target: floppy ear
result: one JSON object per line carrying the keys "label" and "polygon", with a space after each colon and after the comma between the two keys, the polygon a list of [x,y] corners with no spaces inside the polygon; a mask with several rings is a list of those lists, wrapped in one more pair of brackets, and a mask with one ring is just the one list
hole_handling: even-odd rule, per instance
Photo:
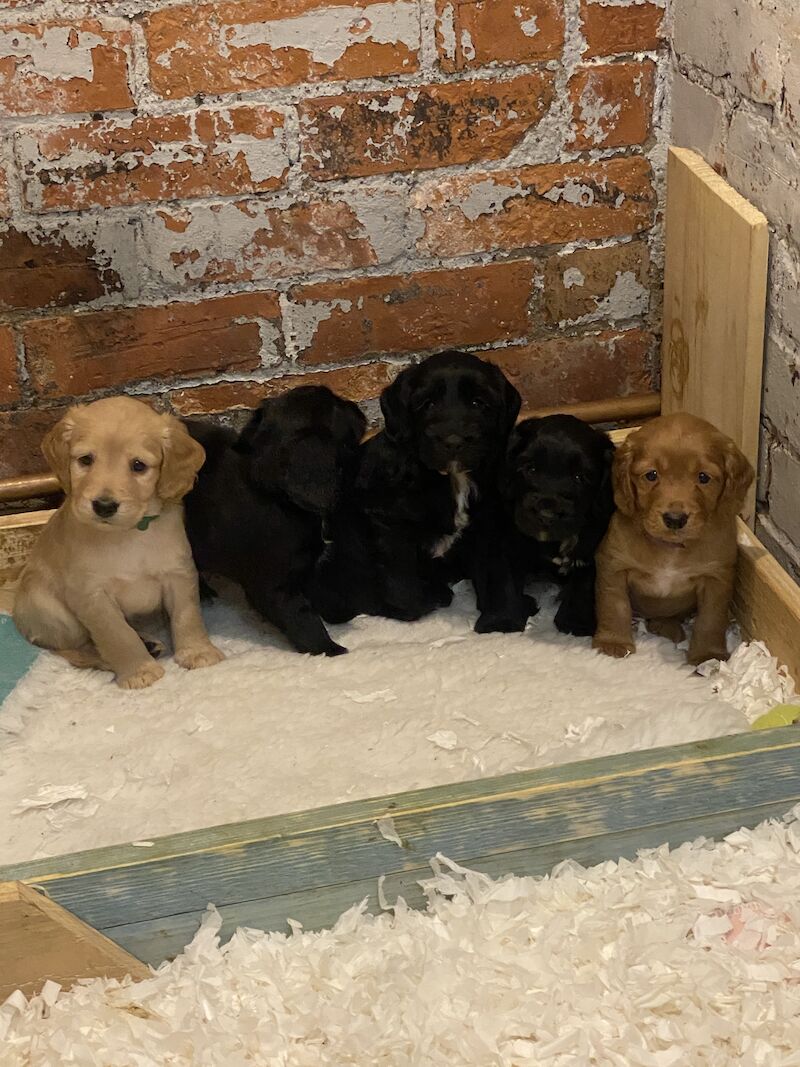
{"label": "floppy ear", "polygon": [[341,409],[346,420],[355,444],[361,443],[366,428],[367,422],[366,417],[357,404],[352,401],[337,398],[342,405]]}
{"label": "floppy ear", "polygon": [[169,415],[164,415],[162,435],[162,463],[156,490],[159,497],[163,502],[176,502],[181,500],[193,487],[197,473],[205,461],[205,451],[200,443],[193,439],[184,425],[177,419]]}
{"label": "floppy ear", "polygon": [[380,405],[384,420],[385,431],[388,438],[394,441],[399,441],[406,437],[408,432],[408,425],[409,403],[413,384],[417,370],[417,364],[401,371],[392,383],[382,391],[380,398]]}
{"label": "floppy ear", "polygon": [[49,466],[56,475],[65,493],[70,493],[70,440],[75,426],[75,417],[80,407],[74,407],[69,409],[62,419],[46,434],[42,442],[42,451]]}
{"label": "floppy ear", "polygon": [[737,513],[742,508],[745,496],[754,478],[754,472],[753,467],[734,442],[729,439],[725,441],[723,464],[725,480],[721,499],[732,509]]}
{"label": "floppy ear", "polygon": [[505,408],[505,413],[504,428],[506,433],[510,433],[513,429],[521,409],[521,395],[514,385],[507,378],[500,368],[496,368],[503,382],[503,393]]}
{"label": "floppy ear", "polygon": [[629,437],[616,451],[612,464],[612,480],[614,501],[619,511],[628,516],[632,516],[636,509],[636,502],[631,473],[634,453],[634,445]]}

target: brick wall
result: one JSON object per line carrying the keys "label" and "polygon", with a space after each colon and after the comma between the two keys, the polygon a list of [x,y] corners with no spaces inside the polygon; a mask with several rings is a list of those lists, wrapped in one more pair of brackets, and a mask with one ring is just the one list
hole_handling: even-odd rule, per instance
{"label": "brick wall", "polygon": [[179,414],[241,409],[299,382],[321,381],[370,406],[403,362],[450,344],[487,352],[517,381],[529,406],[548,405],[647,391],[656,384],[660,278],[664,87],[669,60],[662,46],[660,4],[569,0],[114,0],[0,0],[0,476],[42,468],[38,439],[69,398],[97,396],[121,388],[136,394],[160,394]]}
{"label": "brick wall", "polygon": [[795,0],[673,0],[673,35],[676,66],[672,97],[672,136],[675,143],[697,149],[739,191],[764,212],[770,222],[770,262],[768,286],[767,332],[758,487],[757,533],[795,578],[800,578],[800,243],[800,11]]}

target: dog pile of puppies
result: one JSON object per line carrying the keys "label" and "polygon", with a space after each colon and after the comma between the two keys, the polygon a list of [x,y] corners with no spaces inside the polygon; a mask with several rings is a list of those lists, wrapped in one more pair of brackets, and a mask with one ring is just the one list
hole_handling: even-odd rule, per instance
{"label": "dog pile of puppies", "polygon": [[632,614],[642,614],[650,631],[682,642],[684,619],[696,612],[687,661],[727,657],[726,636],[736,554],[735,520],[753,476],[752,467],[730,439],[702,420],[683,414],[656,418],[628,438],[617,452],[606,435],[568,415],[517,421],[521,397],[499,368],[471,354],[448,351],[403,370],[381,396],[384,429],[362,444],[366,423],[360,408],[323,387],[305,386],[263,402],[241,433],[199,421],[182,422],[125,396],[72,408],[44,440],[43,450],[67,497],[38,540],[15,595],[14,619],[24,636],[79,666],[111,670],[122,688],[148,687],[164,673],[156,659],[164,648],[138,626],[149,613],[167,612],[177,663],[188,669],[209,666],[224,658],[207,637],[199,597],[215,574],[238,582],[252,607],[303,653],[337,655],[347,650],[332,640],[325,626],[365,614],[412,621],[451,603],[453,582],[469,578],[476,592],[478,632],[521,632],[539,605],[525,590],[530,579],[552,579],[561,587],[555,625],[561,632],[591,637],[597,650],[615,657],[634,653]]}

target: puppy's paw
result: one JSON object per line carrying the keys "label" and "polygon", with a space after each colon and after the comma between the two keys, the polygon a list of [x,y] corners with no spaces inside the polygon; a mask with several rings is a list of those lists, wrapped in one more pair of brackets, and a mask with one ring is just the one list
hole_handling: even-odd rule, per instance
{"label": "puppy's paw", "polygon": [[717,648],[711,646],[707,647],[690,648],[687,657],[687,663],[693,666],[697,666],[709,660],[713,660],[728,661],[730,654],[726,648]]}
{"label": "puppy's paw", "polygon": [[660,636],[672,641],[676,645],[682,643],[685,638],[685,632],[683,627],[677,619],[646,619],[646,627],[649,632],[655,635]]}
{"label": "puppy's paw", "polygon": [[191,670],[212,666],[219,663],[225,659],[224,654],[209,642],[206,644],[190,647],[176,651],[175,658],[176,662],[184,669]]}
{"label": "puppy's paw", "polygon": [[150,686],[163,677],[164,669],[152,659],[127,674],[123,675],[117,675],[116,680],[118,686],[123,689],[142,689]]}
{"label": "puppy's paw", "polygon": [[347,653],[349,649],[334,642],[331,643],[324,651],[324,655],[331,657],[339,656]]}
{"label": "puppy's paw", "polygon": [[139,635],[145,646],[149,654],[156,660],[163,655],[166,649],[163,643],[157,639],[145,634]]}
{"label": "puppy's paw", "polygon": [[592,642],[592,647],[603,654],[615,658],[624,658],[635,653],[635,645],[631,642],[626,642],[611,638],[599,638],[596,635]]}
{"label": "puppy's paw", "polygon": [[556,628],[562,633],[582,637],[593,636],[596,628],[596,619],[593,611],[582,608],[575,609],[562,606],[556,614],[554,621]]}
{"label": "puppy's paw", "polygon": [[478,618],[474,626],[475,633],[512,633],[524,631],[528,618],[528,614],[520,615],[483,612]]}
{"label": "puppy's paw", "polygon": [[453,593],[450,587],[445,585],[440,589],[438,589],[435,595],[436,602],[438,607],[445,608],[449,607],[451,605],[453,598]]}

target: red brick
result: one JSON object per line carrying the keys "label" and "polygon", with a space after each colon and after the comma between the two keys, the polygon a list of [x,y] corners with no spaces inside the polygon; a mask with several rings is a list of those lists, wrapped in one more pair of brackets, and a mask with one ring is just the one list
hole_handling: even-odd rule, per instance
{"label": "red brick", "polygon": [[306,170],[318,180],[429,168],[503,158],[539,123],[553,100],[553,74],[543,71],[506,81],[471,81],[308,99],[300,104],[302,146]]}
{"label": "red brick", "polygon": [[0,412],[0,478],[14,477],[19,475],[43,473],[48,469],[41,450],[41,443],[45,434],[64,414],[64,406],[49,408],[20,409]]}
{"label": "red brick", "polygon": [[56,234],[32,236],[16,229],[10,228],[0,234],[0,309],[25,309],[68,306],[93,300],[123,288],[117,271],[98,262],[96,247],[88,236],[82,244],[72,244],[63,236]]}
{"label": "red brick", "polygon": [[242,381],[217,383],[179,390],[169,395],[174,411],[183,416],[224,412],[241,409],[253,409],[264,399],[281,395],[293,388],[308,385],[325,385],[343,398],[359,402],[378,398],[383,389],[392,381],[397,368],[385,362],[375,362],[326,371],[285,375],[263,381]]}
{"label": "red brick", "polygon": [[507,348],[485,353],[486,358],[500,366],[522,395],[524,408],[542,408],[654,391],[650,365],[656,342],[652,334],[638,329],[624,331],[607,331],[589,335],[563,336],[537,341],[528,345]]}
{"label": "red brick", "polygon": [[187,4],[151,13],[145,19],[152,85],[157,92],[168,99],[203,92],[248,91],[309,81],[377,77],[410,72],[418,69],[419,15],[416,3],[406,0],[359,0],[357,7],[351,0],[236,0],[211,4]]}
{"label": "red brick", "polygon": [[450,177],[421,184],[413,197],[413,203],[422,213],[426,229],[418,244],[419,250],[438,256],[519,248],[636,234],[652,225],[655,199],[649,162],[639,156],[598,162],[581,162],[536,166]]}
{"label": "red brick", "polygon": [[247,200],[208,205],[158,210],[144,225],[144,241],[152,267],[170,288],[182,289],[197,283],[244,281],[280,278],[323,270],[357,268],[375,264],[377,257],[367,233],[354,212],[346,203],[321,201],[298,202],[283,208],[271,207],[269,201]]}
{"label": "red brick", "polygon": [[274,325],[280,319],[277,297],[271,293],[230,296],[198,303],[174,303],[161,306],[113,309],[68,316],[34,319],[22,324],[27,366],[34,389],[41,395],[78,395],[143,379],[170,379],[181,375],[255,369],[260,365],[262,344],[259,328],[266,322]]}
{"label": "red brick", "polygon": [[528,305],[533,289],[533,264],[524,260],[507,263],[386,277],[372,277],[295,287],[291,290],[286,329],[298,351],[297,360],[307,364],[330,363],[357,360],[383,353],[406,353],[465,345],[475,345],[522,336],[528,331]]}
{"label": "red brick", "polygon": [[112,117],[76,125],[26,131],[18,138],[25,174],[26,202],[35,210],[64,210],[213,195],[231,195],[272,190],[282,185],[290,166],[283,131],[284,115],[262,106],[241,106],[223,110],[202,109],[185,114],[120,118]]}
{"label": "red brick", "polygon": [[663,40],[661,31],[665,8],[648,2],[625,5],[598,3],[581,0],[582,31],[587,46],[583,54],[584,58],[634,52],[654,50],[660,46]]}
{"label": "red brick", "polygon": [[554,59],[560,55],[564,38],[564,20],[561,0],[437,0],[437,16],[436,35],[440,67],[449,72],[493,64],[517,64]]}
{"label": "red brick", "polygon": [[0,25],[0,113],[15,115],[65,113],[126,108],[133,104],[128,84],[128,57],[132,39],[129,28],[109,28],[98,20],[78,20],[71,22],[40,22],[29,25]]}
{"label": "red brick", "polygon": [[575,134],[571,142],[572,149],[609,148],[642,144],[651,133],[655,74],[655,65],[649,60],[642,63],[615,63],[588,66],[578,71],[569,81],[569,93],[572,104]]}
{"label": "red brick", "polygon": [[1,326],[0,331],[0,404],[5,405],[16,403],[20,398],[19,380],[17,368],[16,345],[13,330],[7,326]]}
{"label": "red brick", "polygon": [[640,240],[627,243],[599,248],[579,249],[567,255],[554,255],[548,258],[544,276],[544,287],[541,302],[543,318],[548,325],[558,325],[577,321],[618,320],[633,318],[647,311],[649,255],[647,245]]}

